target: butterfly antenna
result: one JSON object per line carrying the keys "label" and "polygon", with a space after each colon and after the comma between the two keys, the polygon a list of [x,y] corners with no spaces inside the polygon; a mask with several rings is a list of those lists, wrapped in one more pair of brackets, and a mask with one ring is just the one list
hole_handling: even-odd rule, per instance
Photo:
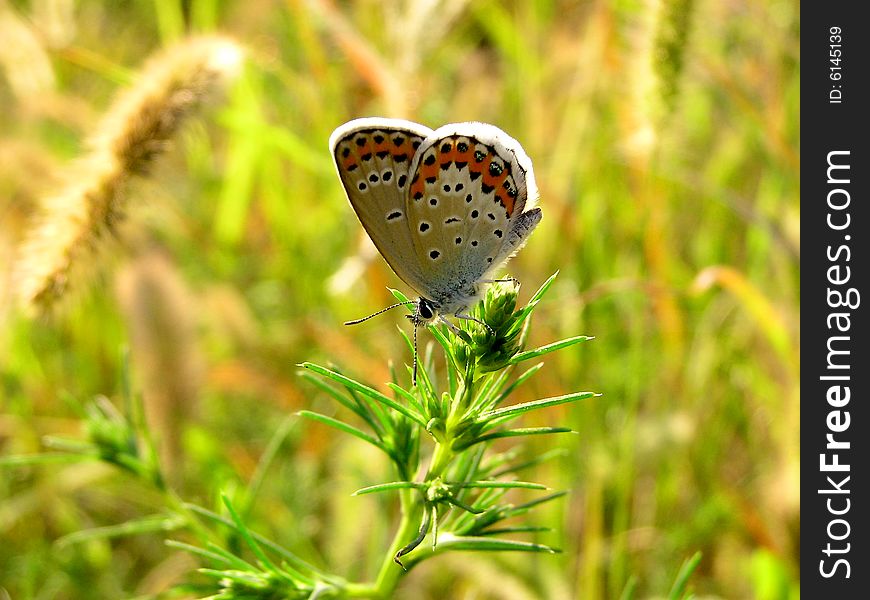
{"label": "butterfly antenna", "polygon": [[413,362],[412,381],[412,385],[416,387],[417,383],[418,360],[417,343],[417,338],[418,326],[415,322],[413,330]]}
{"label": "butterfly antenna", "polygon": [[388,311],[401,306],[412,305],[416,303],[412,301],[406,301],[397,303],[382,309],[374,313],[362,318],[345,322],[344,325],[353,325],[361,323],[380,315]]}

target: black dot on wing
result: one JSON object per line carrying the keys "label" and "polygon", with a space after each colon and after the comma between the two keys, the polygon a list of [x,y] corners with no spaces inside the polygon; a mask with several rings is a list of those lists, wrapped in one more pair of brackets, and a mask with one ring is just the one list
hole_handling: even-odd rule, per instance
{"label": "black dot on wing", "polygon": [[379,179],[378,175],[373,173],[369,175],[369,180],[371,183],[375,183],[379,181]]}
{"label": "black dot on wing", "polygon": [[421,140],[417,139],[412,142],[412,147],[416,150],[421,144]]}
{"label": "black dot on wing", "polygon": [[431,206],[435,206],[439,203],[438,202],[437,198],[433,197],[431,198],[430,198],[429,202]]}
{"label": "black dot on wing", "polygon": [[503,233],[500,229],[496,229],[494,232],[495,236],[499,238],[503,237]]}
{"label": "black dot on wing", "polygon": [[341,154],[342,154],[343,159],[348,157],[350,153],[350,149],[348,147],[344,147]]}
{"label": "black dot on wing", "polygon": [[384,136],[379,134],[376,134],[373,139],[374,139],[375,143],[380,144],[385,140]]}
{"label": "black dot on wing", "polygon": [[489,171],[490,175],[495,176],[499,176],[503,171],[503,167],[499,163],[491,162],[489,166]]}
{"label": "black dot on wing", "polygon": [[458,245],[462,243],[462,238],[460,237],[456,237],[455,240],[455,244],[457,244]]}
{"label": "black dot on wing", "polygon": [[395,146],[400,146],[404,143],[405,139],[404,137],[399,136],[392,139]]}
{"label": "black dot on wing", "polygon": [[357,169],[358,167],[359,166],[355,163],[350,165],[347,168],[348,171],[353,171]]}
{"label": "black dot on wing", "polygon": [[429,154],[423,161],[425,165],[430,166],[435,163],[436,159],[434,154]]}
{"label": "black dot on wing", "polygon": [[430,228],[430,224],[424,221],[420,223],[419,228],[419,229],[421,233],[426,231]]}
{"label": "black dot on wing", "polygon": [[360,156],[361,160],[366,161],[367,161],[371,160],[372,156],[372,153],[369,152]]}
{"label": "black dot on wing", "polygon": [[478,163],[482,162],[486,157],[486,153],[480,150],[476,150],[474,154],[475,160]]}
{"label": "black dot on wing", "polygon": [[382,177],[383,181],[390,181],[392,178],[392,171],[387,170],[383,173]]}
{"label": "black dot on wing", "polygon": [[475,209],[471,213],[471,218],[474,219],[478,218],[479,214],[479,211]]}
{"label": "black dot on wing", "polygon": [[434,260],[435,259],[437,259],[440,255],[440,251],[436,250],[432,250],[429,254],[430,258]]}
{"label": "black dot on wing", "polygon": [[457,145],[457,150],[461,153],[465,153],[468,149],[468,144],[464,142],[459,142]]}
{"label": "black dot on wing", "polygon": [[441,147],[441,152],[443,153],[447,153],[451,151],[453,146],[449,143],[444,143]]}
{"label": "black dot on wing", "polygon": [[458,183],[455,185],[455,189],[457,192],[462,190],[463,188],[464,190],[464,186],[462,183]]}
{"label": "black dot on wing", "polygon": [[496,217],[495,216],[493,213],[488,213],[487,215],[489,219],[494,221]]}
{"label": "black dot on wing", "polygon": [[471,243],[472,246],[475,247],[478,245],[478,241],[476,240],[472,240]]}
{"label": "black dot on wing", "polygon": [[443,189],[445,192],[449,192],[451,191],[451,187],[449,184],[445,184],[443,187]]}
{"label": "black dot on wing", "polygon": [[489,194],[493,192],[494,191],[494,187],[484,183],[481,185],[481,189],[483,193],[484,194]]}
{"label": "black dot on wing", "polygon": [[402,215],[401,211],[393,211],[387,216],[387,220],[393,220],[401,217]]}
{"label": "black dot on wing", "polygon": [[492,263],[493,262],[493,258],[491,257],[490,256],[487,260],[488,263]]}
{"label": "black dot on wing", "polygon": [[360,182],[358,186],[359,190],[361,191],[365,191],[367,188],[368,187],[366,183],[364,182]]}
{"label": "black dot on wing", "polygon": [[355,141],[356,145],[361,147],[365,145],[366,141],[365,137],[359,137],[361,138],[356,138]]}
{"label": "black dot on wing", "polygon": [[467,194],[465,199],[466,203],[471,203],[473,198],[472,194]]}
{"label": "black dot on wing", "polygon": [[457,217],[450,217],[443,222],[446,224],[448,224],[460,222],[462,220]]}
{"label": "black dot on wing", "polygon": [[403,174],[398,178],[397,183],[399,188],[403,188],[406,182],[407,178],[405,174]]}

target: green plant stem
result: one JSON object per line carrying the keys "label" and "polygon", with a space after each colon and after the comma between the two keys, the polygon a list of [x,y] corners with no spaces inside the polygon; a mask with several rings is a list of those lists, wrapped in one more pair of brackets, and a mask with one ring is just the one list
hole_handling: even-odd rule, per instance
{"label": "green plant stem", "polygon": [[173,511],[184,519],[188,525],[189,530],[204,544],[211,542],[217,544],[221,541],[209,528],[204,525],[196,514],[188,508],[186,504],[178,494],[171,488],[163,485],[160,489],[170,508]]}
{"label": "green plant stem", "polygon": [[447,468],[455,455],[451,447],[452,439],[448,434],[444,442],[436,444],[430,463],[430,466],[426,476],[426,481],[430,481],[443,476]]}
{"label": "green plant stem", "polygon": [[400,577],[404,574],[404,570],[398,565],[393,560],[397,552],[411,539],[416,535],[421,518],[422,505],[414,499],[415,490],[405,489],[400,490],[401,522],[391,545],[383,560],[375,585],[375,594],[367,597],[378,598],[390,598],[397,585]]}

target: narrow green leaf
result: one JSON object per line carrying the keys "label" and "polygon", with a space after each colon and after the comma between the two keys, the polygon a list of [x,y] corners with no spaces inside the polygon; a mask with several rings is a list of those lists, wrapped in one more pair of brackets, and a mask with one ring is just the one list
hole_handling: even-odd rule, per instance
{"label": "narrow green leaf", "polygon": [[[255,532],[250,532],[250,534],[256,541],[281,557],[297,569],[311,573],[315,575],[320,579],[326,579],[330,578],[315,567],[274,542]],[[193,512],[210,520],[225,526],[235,531],[239,531],[233,521],[196,504],[188,503],[184,503],[185,507]],[[209,547],[216,551],[224,552],[221,548],[213,548]],[[302,575],[303,578],[313,581],[313,580]]]}
{"label": "narrow green leaf", "polygon": [[388,454],[390,453],[383,443],[360,430],[342,421],[311,411],[304,410],[296,412],[298,415],[320,422],[356,437],[378,448]]}
{"label": "narrow green leaf", "polygon": [[421,489],[424,484],[406,481],[400,482],[392,482],[373,485],[359,489],[353,492],[352,496],[358,496],[373,493],[398,489],[409,489],[407,488]]}
{"label": "narrow green leaf", "polygon": [[491,472],[489,476],[493,478],[497,478],[510,473],[515,473],[524,469],[536,466],[548,460],[558,457],[567,456],[567,450],[563,448],[555,448],[534,457],[521,463],[511,464],[500,470]]}
{"label": "narrow green leaf", "polygon": [[277,568],[263,551],[258,543],[254,539],[245,525],[235,510],[229,498],[226,494],[221,494],[221,498],[236,526],[236,529],[245,541],[248,546],[260,562],[260,563],[273,572],[278,572]]}
{"label": "narrow green leaf", "polygon": [[90,451],[83,453],[77,449],[75,453],[45,453],[25,455],[13,455],[4,457],[0,457],[0,467],[14,467],[38,465],[57,463],[67,463],[98,459],[100,455],[95,451],[93,446],[89,444],[84,447]]}
{"label": "narrow green leaf", "polygon": [[634,600],[638,583],[637,577],[633,574],[629,579],[621,595],[620,596],[619,600]]}
{"label": "narrow green leaf", "polygon": [[443,500],[450,504],[459,508],[471,514],[478,515],[483,513],[487,509],[483,508],[478,508],[469,504],[464,502],[456,497],[447,496]]}
{"label": "narrow green leaf", "polygon": [[542,362],[531,367],[521,374],[519,377],[487,404],[481,402],[481,407],[488,410],[497,407],[516,390],[520,386],[535,374],[543,367],[544,363]]}
{"label": "narrow green leaf", "polygon": [[535,552],[554,554],[562,551],[545,545],[536,543],[512,540],[504,540],[486,537],[461,537],[443,533],[438,544],[438,550],[493,551],[512,551]]}
{"label": "narrow green leaf", "polygon": [[224,570],[205,568],[201,568],[196,571],[202,574],[223,580],[229,580],[237,582],[242,585],[255,588],[262,586],[262,578],[254,568],[247,570]]}
{"label": "narrow green leaf", "polygon": [[415,395],[409,392],[400,386],[392,382],[387,384],[389,388],[395,392],[403,398],[420,413],[424,413],[423,409]]}
{"label": "narrow green leaf", "polygon": [[552,531],[553,528],[537,526],[515,526],[513,527],[507,527],[492,529],[487,529],[479,532],[478,535],[483,536],[497,535],[521,533],[543,533]]}
{"label": "narrow green leaf", "polygon": [[498,424],[516,417],[526,412],[538,409],[586,399],[597,395],[593,392],[577,392],[572,394],[556,397],[547,398],[509,406],[491,411],[488,411],[481,414],[481,420],[490,421],[493,425]]}
{"label": "narrow green leaf", "polygon": [[455,450],[459,451],[476,444],[501,438],[562,433],[573,433],[574,431],[569,428],[559,427],[537,427],[535,428],[523,428],[503,430],[479,436],[467,443],[454,447]]}
{"label": "narrow green leaf", "polygon": [[508,511],[509,515],[513,516],[527,513],[528,511],[537,506],[557,499],[567,495],[568,491],[561,491],[539,498],[511,507]]}
{"label": "narrow green leaf", "polygon": [[351,390],[357,391],[369,398],[375,401],[390,407],[414,421],[425,427],[426,423],[422,416],[413,411],[374,389],[360,383],[336,372],[312,363],[306,362],[299,365],[305,368],[311,370],[336,382]]}
{"label": "narrow green leaf", "polygon": [[174,540],[166,540],[165,544],[170,547],[185,551],[190,553],[212,561],[224,563],[229,565],[233,563],[221,554],[213,552],[185,543]]}
{"label": "narrow green leaf", "polygon": [[556,342],[528,351],[517,353],[509,362],[509,364],[515,364],[541,356],[545,354],[575,345],[581,342],[594,339],[594,337],[581,335]]}
{"label": "narrow green leaf", "polygon": [[521,488],[526,489],[545,490],[549,488],[541,484],[517,481],[504,482],[496,481],[474,481],[465,483],[451,484],[462,488],[487,488],[502,489]]}
{"label": "narrow green leaf", "polygon": [[60,549],[66,547],[88,541],[158,532],[173,531],[185,527],[187,523],[186,519],[176,516],[155,515],[125,522],[120,524],[100,527],[77,531],[59,538],[55,543]]}
{"label": "narrow green leaf", "polygon": [[369,412],[347,398],[339,391],[323,380],[307,372],[303,372],[300,376],[319,388],[325,392],[343,406],[356,414],[367,423],[375,432],[382,433],[382,429],[380,423],[372,417]]}
{"label": "narrow green leaf", "polygon": [[289,415],[284,418],[284,419],[271,438],[265,450],[262,454],[259,460],[256,468],[248,484],[245,497],[245,506],[243,512],[247,517],[253,506],[265,479],[265,476],[278,452],[292,429],[298,422]]}
{"label": "narrow green leaf", "polygon": [[416,310],[415,301],[408,298],[405,294],[398,290],[393,288],[387,288],[390,292],[399,302],[406,303],[412,303],[410,304],[406,304],[406,309],[407,307],[409,313],[413,314]]}
{"label": "narrow green leaf", "polygon": [[348,394],[358,406],[376,419],[379,426],[375,431],[389,431],[390,427],[390,419],[384,407],[379,403],[367,397],[362,398],[357,394],[356,390],[350,389],[344,386]]}
{"label": "narrow green leaf", "polygon": [[518,313],[515,320],[506,334],[511,336],[522,328],[527,319],[545,293],[549,290],[559,273],[559,271],[557,271],[545,281],[535,293],[529,301]]}
{"label": "narrow green leaf", "polygon": [[206,542],[206,550],[223,557],[224,560],[237,569],[244,571],[253,571],[257,568],[235,554],[223,548],[212,542]]}
{"label": "narrow green leaf", "polygon": [[683,600],[689,583],[689,579],[700,563],[702,556],[702,552],[696,552],[693,556],[685,561],[681,567],[671,590],[668,596],[668,600]]}
{"label": "narrow green leaf", "polygon": [[543,283],[533,295],[528,303],[531,304],[537,302],[545,295],[561,271],[557,270]]}

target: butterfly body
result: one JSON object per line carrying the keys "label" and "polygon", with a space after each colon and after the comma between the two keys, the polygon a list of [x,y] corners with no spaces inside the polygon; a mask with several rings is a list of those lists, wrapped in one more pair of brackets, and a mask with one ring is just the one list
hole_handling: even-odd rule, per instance
{"label": "butterfly body", "polygon": [[449,124],[435,130],[409,121],[378,118],[362,118],[342,125],[331,135],[330,146],[338,172],[351,205],[370,238],[393,271],[419,294],[414,315],[410,317],[416,327],[450,315],[469,319],[467,312],[479,299],[493,272],[520,249],[541,219],[541,210],[533,206],[538,195],[531,162],[518,142],[495,126],[476,122]]}

